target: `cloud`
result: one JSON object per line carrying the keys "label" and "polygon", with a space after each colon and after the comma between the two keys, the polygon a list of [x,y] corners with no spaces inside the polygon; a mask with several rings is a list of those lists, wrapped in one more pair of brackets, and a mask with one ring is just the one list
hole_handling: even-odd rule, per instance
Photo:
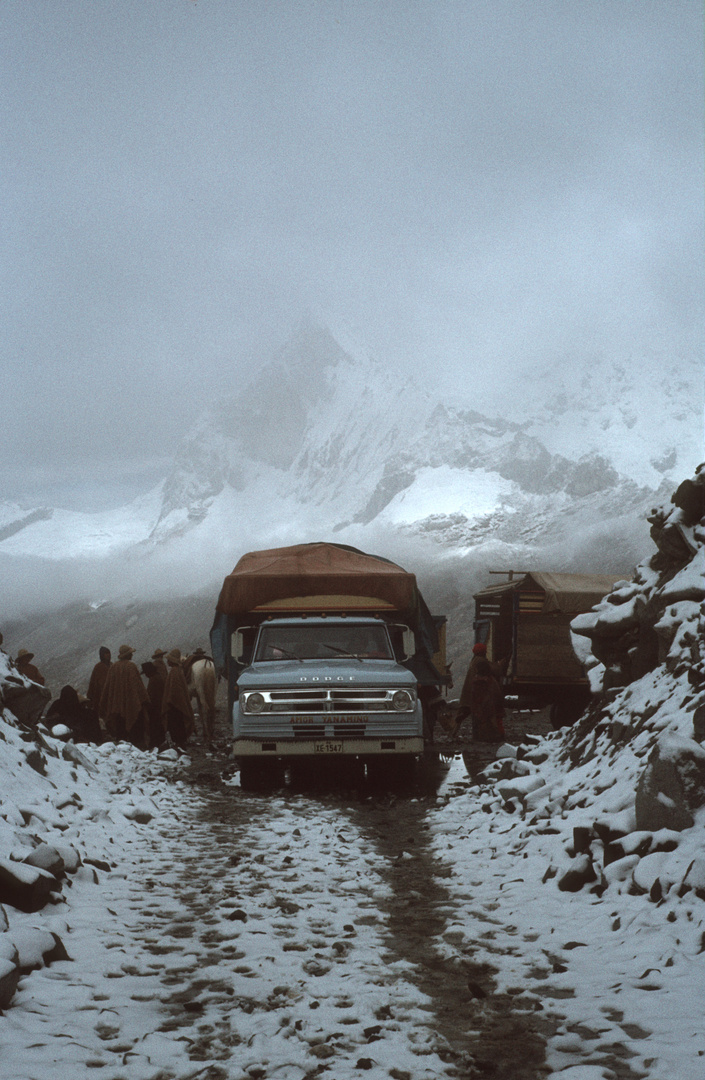
{"label": "cloud", "polygon": [[70,487],[77,469],[125,484],[146,462],[169,454],[201,404],[240,383],[280,345],[303,312],[322,310],[343,321],[387,361],[457,390],[471,375],[487,385],[524,378],[538,360],[581,366],[596,354],[638,360],[645,348],[659,348],[672,364],[702,345],[701,11],[686,0],[598,0],[588,5],[549,0],[454,3],[450,0],[278,3],[97,2],[93,0],[51,0],[43,5],[7,5],[0,16],[7,124],[4,180],[3,364],[0,385],[6,435],[0,463],[16,491],[26,469],[47,469],[54,483]]}

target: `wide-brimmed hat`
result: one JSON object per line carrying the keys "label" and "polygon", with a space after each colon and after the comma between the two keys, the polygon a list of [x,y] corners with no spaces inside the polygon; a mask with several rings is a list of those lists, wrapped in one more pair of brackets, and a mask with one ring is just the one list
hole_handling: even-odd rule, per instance
{"label": "wide-brimmed hat", "polygon": [[134,653],[135,649],[128,645],[123,645],[119,646],[118,659],[122,660],[125,659],[130,659]]}
{"label": "wide-brimmed hat", "polygon": [[166,655],[166,651],[161,649],[156,649],[153,653],[151,659],[158,659]]}
{"label": "wide-brimmed hat", "polygon": [[181,663],[181,653],[179,648],[173,648],[167,655],[167,660],[168,662],[176,665]]}
{"label": "wide-brimmed hat", "polygon": [[31,652],[24,648],[20,648],[17,654],[16,661],[23,660],[29,661],[33,658],[35,654]]}
{"label": "wide-brimmed hat", "polygon": [[205,650],[201,647],[200,646],[194,650],[193,655],[196,656],[205,656]]}

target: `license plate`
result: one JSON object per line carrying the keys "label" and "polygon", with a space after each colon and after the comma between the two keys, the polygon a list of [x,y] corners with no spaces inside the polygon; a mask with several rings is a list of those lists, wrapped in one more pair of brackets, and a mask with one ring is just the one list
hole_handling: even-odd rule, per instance
{"label": "license plate", "polygon": [[314,742],[314,752],[323,754],[330,753],[342,753],[343,749],[343,742],[327,740],[323,742]]}

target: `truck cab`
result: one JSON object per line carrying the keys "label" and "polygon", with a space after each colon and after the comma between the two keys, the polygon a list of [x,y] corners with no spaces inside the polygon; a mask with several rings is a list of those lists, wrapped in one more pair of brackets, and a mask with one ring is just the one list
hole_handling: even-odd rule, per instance
{"label": "truck cab", "polygon": [[231,636],[231,655],[238,669],[236,693],[232,695],[233,753],[244,778],[267,761],[282,767],[296,760],[330,757],[366,759],[418,755],[423,751],[423,712],[415,674],[402,664],[415,652],[414,635],[408,627],[397,624],[391,626],[379,616],[323,616],[269,617],[258,626],[251,646],[253,627],[238,627]]}

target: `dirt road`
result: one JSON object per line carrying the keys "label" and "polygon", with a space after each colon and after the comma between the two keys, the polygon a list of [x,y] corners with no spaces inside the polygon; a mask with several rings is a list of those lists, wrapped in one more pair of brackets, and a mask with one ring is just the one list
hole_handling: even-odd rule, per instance
{"label": "dirt road", "polygon": [[[554,1026],[536,997],[518,990],[513,994],[496,994],[490,966],[473,961],[473,949],[463,945],[451,960],[438,951],[433,940],[447,932],[456,908],[447,884],[450,866],[435,855],[431,841],[434,824],[447,802],[472,787],[471,773],[495,755],[493,746],[454,746],[442,742],[427,756],[413,781],[369,785],[356,774],[315,779],[256,794],[242,791],[222,757],[196,750],[189,780],[204,796],[198,850],[185,850],[182,903],[197,927],[217,881],[207,849],[215,847],[217,861],[236,866],[237,898],[244,912],[263,902],[278,904],[281,911],[264,969],[250,965],[253,1009],[286,1012],[291,1025],[291,955],[301,957],[307,985],[294,1026],[319,1040],[321,1060],[305,1076],[324,1075],[336,1080],[351,1067],[354,1075],[388,1075],[403,1080],[438,1074],[466,1078],[489,1076],[502,1080],[531,1080],[545,1076],[543,1034]],[[547,726],[544,715],[508,717],[508,735],[515,737]],[[410,1069],[391,1064],[383,1043],[398,1047],[400,1039],[415,1062]],[[501,912],[477,911],[478,934],[492,924],[501,942]],[[261,977],[268,966],[279,971],[287,993],[264,994],[272,980]],[[330,1022],[311,1034],[311,1017],[325,1006]],[[276,1075],[276,1056],[271,1048],[262,1076]],[[210,963],[228,962],[229,955],[216,943]],[[358,950],[360,936],[371,932],[375,943]],[[230,1058],[228,1038],[221,1049],[225,1060]]]}
{"label": "dirt road", "polygon": [[19,1080],[54,1080],[58,1076],[128,1080],[350,1080],[436,1080],[440,1077],[539,1080],[547,1075],[543,1036],[556,1028],[536,987],[507,987],[498,994],[489,957],[520,946],[498,903],[481,903],[460,890],[453,872],[449,811],[457,798],[472,807],[473,773],[493,749],[438,745],[412,780],[368,783],[357,773],[304,780],[271,791],[244,792],[228,755],[221,711],[221,750],[190,747],[191,763],[119,747],[110,748],[103,765],[110,778],[106,805],[135,799],[140,812],[115,844],[121,813],[95,808],[116,857],[83,866],[71,884],[71,925],[50,924],[64,936],[70,957],[25,976],[0,1030],[0,1075]]}

